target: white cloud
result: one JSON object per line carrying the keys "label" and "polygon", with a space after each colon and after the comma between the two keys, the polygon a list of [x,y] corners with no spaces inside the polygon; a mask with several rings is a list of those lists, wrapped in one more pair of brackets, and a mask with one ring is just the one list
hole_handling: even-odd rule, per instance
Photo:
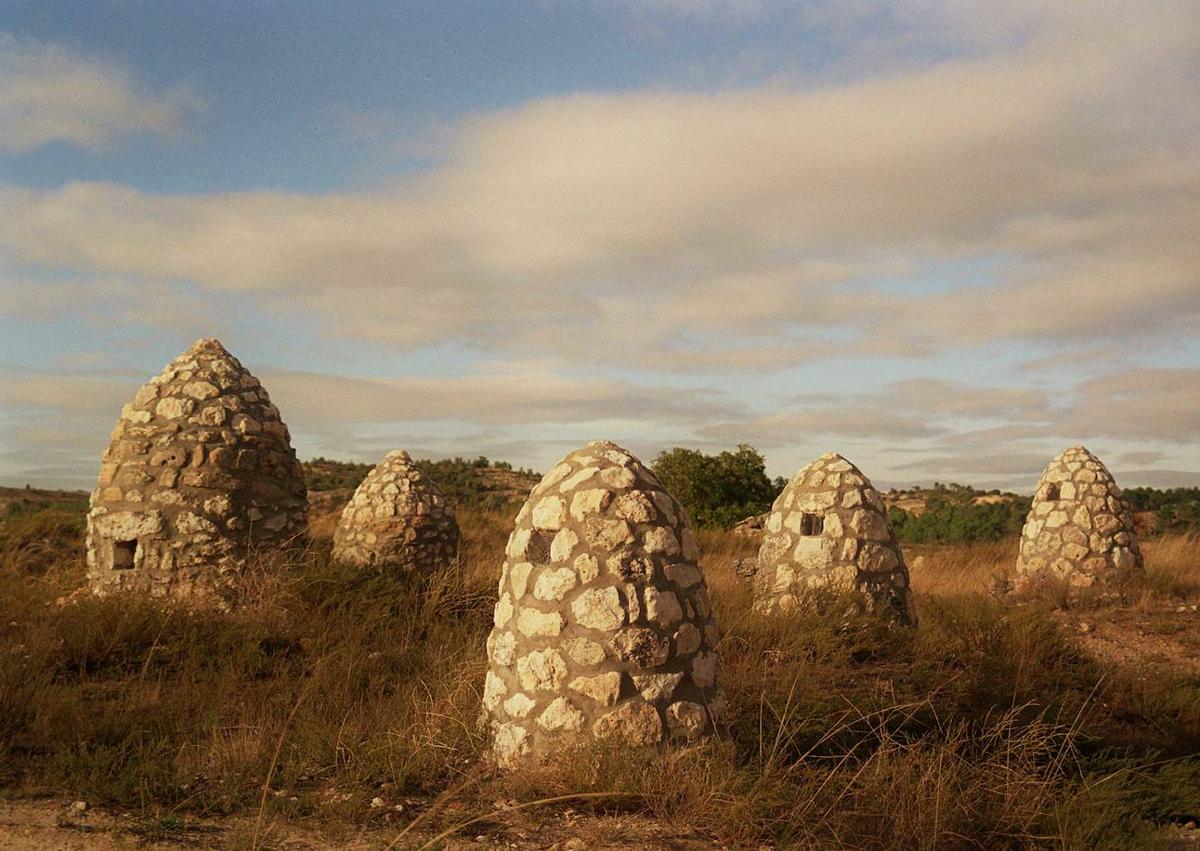
{"label": "white cloud", "polygon": [[[672,434],[688,434],[695,425],[741,415],[743,406],[720,391],[642,385],[612,380],[557,375],[528,364],[496,363],[488,371],[455,377],[370,379],[247,366],[260,377],[291,428],[302,456],[325,453],[341,458],[368,458],[400,445],[434,454],[453,454],[452,444],[470,456],[489,451],[519,463],[548,464],[547,447],[566,449],[603,436],[634,444],[656,428]],[[143,375],[106,371],[68,375],[49,373],[12,373],[0,385],[0,444],[13,449],[0,452],[0,481],[54,473],[54,482],[84,486],[121,408],[154,370]],[[75,464],[75,477],[65,480],[45,464],[53,457]]]}
{"label": "white cloud", "polygon": [[21,39],[0,32],[0,149],[13,153],[24,153],[56,140],[95,150],[106,148],[132,134],[178,135],[188,114],[201,106],[200,98],[188,85],[157,92],[138,82],[127,68],[117,62],[78,53],[61,45]]}
{"label": "white cloud", "polygon": [[[1111,371],[1050,392],[1014,386],[972,385],[954,381],[923,379],[898,381],[872,393],[846,394],[820,393],[793,399],[778,411],[700,426],[696,433],[720,446],[745,441],[767,450],[784,451],[802,445],[810,454],[848,444],[862,448],[863,456],[889,480],[915,475],[1012,486],[1041,469],[1049,458],[1066,446],[1082,440],[1095,441],[1121,465],[1181,464],[1195,469],[1194,477],[1200,479],[1200,456],[1196,456],[1194,436],[1200,432],[1200,414],[1194,388],[1200,385],[1200,369],[1127,369]],[[1153,470],[1139,470],[1139,481],[1151,481]]]}
{"label": "white cloud", "polygon": [[685,428],[688,422],[704,421],[742,411],[740,406],[721,393],[642,385],[602,379],[574,378],[533,370],[495,365],[489,373],[448,378],[399,377],[392,379],[365,379],[336,375],[267,370],[262,377],[277,404],[303,422],[418,423],[445,420],[461,420],[485,425],[562,424],[634,418],[649,423],[672,423]]}
{"label": "white cloud", "polygon": [[[1200,338],[1200,100],[1195,98],[1200,19],[1191,3],[1095,4],[1086,16],[1063,4],[914,3],[892,4],[890,15],[911,27],[904,38],[957,44],[956,59],[824,79],[702,92],[656,89],[556,97],[470,117],[453,128],[436,167],[371,192],[318,194],[261,192],[159,195],[119,185],[76,182],[49,191],[0,186],[0,266],[32,271],[0,296],[0,306],[27,316],[107,306],[154,327],[179,331],[237,304],[316,322],[331,334],[407,350],[450,342],[508,368],[453,378],[358,379],[276,371],[269,381],[294,428],[372,446],[392,440],[380,423],[398,423],[412,439],[438,446],[433,420],[455,418],[484,446],[519,446],[525,423],[542,424],[539,439],[562,441],[611,418],[641,425],[633,440],[725,444],[740,440],[784,450],[849,441],[874,442],[906,469],[1016,476],[1076,438],[1102,437],[1127,454],[1163,451],[1155,463],[1187,466],[1177,446],[1197,432],[1194,370],[1126,370],[1124,356]],[[1053,350],[1055,370],[1039,369],[1032,382],[1107,371],[1104,376],[1042,392],[989,375],[978,385],[925,377],[862,393],[740,406],[733,376],[852,356],[909,357],[1032,341]],[[24,136],[101,144],[126,132],[104,123],[94,138],[23,130]],[[876,13],[865,3],[841,35],[867,50],[860,26]],[[983,279],[943,281],[938,270],[982,262]],[[693,382],[731,387],[729,396],[684,389],[681,373]],[[726,9],[706,3],[682,11],[723,22]],[[832,30],[844,25],[817,10],[805,25]],[[381,142],[386,135],[370,116],[353,125]],[[149,95],[118,74],[138,102],[172,95]],[[139,115],[116,97],[113,115]],[[761,12],[753,2],[737,13],[745,20]]]}
{"label": "white cloud", "polygon": [[1148,439],[1194,446],[1200,430],[1200,368],[1140,368],[1105,374],[1088,379],[1076,388],[1073,401],[1062,419],[1064,428],[1071,433],[1086,437],[1098,435],[1144,440]]}
{"label": "white cloud", "polygon": [[[320,315],[335,333],[410,347],[453,338],[500,353],[545,352],[570,362],[606,361],[667,370],[767,369],[848,350],[909,355],[1013,339],[1064,341],[1074,344],[1172,329],[1194,334],[1200,323],[1200,113],[1189,59],[1200,46],[1200,26],[1180,5],[1164,4],[1134,15],[1108,11],[1088,24],[1082,39],[1060,20],[1016,47],[915,70],[807,90],[771,86],[704,94],[659,90],[560,97],[474,117],[461,124],[445,163],[386,191],[308,196],[263,192],[162,197],[108,184],[74,183],[54,191],[0,190],[0,249],[22,263],[146,279],[194,281],[205,292],[242,292],[270,307],[287,306]],[[926,296],[873,290],[869,282],[892,270],[1000,256],[999,279]]]}

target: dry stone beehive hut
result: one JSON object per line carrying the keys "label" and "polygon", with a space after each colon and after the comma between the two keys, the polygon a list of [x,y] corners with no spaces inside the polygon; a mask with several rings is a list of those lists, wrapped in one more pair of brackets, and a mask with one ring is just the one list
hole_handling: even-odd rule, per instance
{"label": "dry stone beehive hut", "polygon": [[499,764],[508,768],[541,758],[576,740],[613,737],[637,744],[655,743],[667,736],[698,737],[710,732],[724,711],[717,685],[716,627],[690,524],[678,501],[664,491],[652,472],[626,451],[612,443],[594,442],[567,456],[543,477],[518,515],[501,575],[493,629],[487,643],[490,665],[482,701],[493,732],[494,753]]}
{"label": "dry stone beehive hut", "polygon": [[907,569],[880,495],[856,466],[838,454],[828,452],[797,472],[773,504],[760,550],[754,581],[755,607],[763,612],[792,610],[808,589],[828,589],[842,592],[859,591],[869,607],[893,614],[902,622],[911,623],[914,618]]}
{"label": "dry stone beehive hut", "polygon": [[1065,580],[1075,588],[1090,588],[1142,567],[1142,559],[1135,535],[1132,517],[1111,474],[1099,460],[1084,447],[1077,445],[1064,451],[1052,460],[1040,478],[1023,531],[1017,565],[1018,585],[1036,578]]}
{"label": "dry stone beehive hut", "polygon": [[122,412],[103,458],[97,486],[92,495],[87,527],[88,579],[94,593],[127,590],[174,598],[225,596],[241,572],[249,546],[282,545],[303,536],[306,519],[306,488],[287,430],[265,389],[216,339],[201,339],[141,388]]}
{"label": "dry stone beehive hut", "polygon": [[407,452],[396,449],[369,472],[344,509],[334,535],[333,553],[336,558],[361,566],[385,566],[405,571],[430,572],[456,561],[459,531],[454,515],[437,486],[415,466]]}

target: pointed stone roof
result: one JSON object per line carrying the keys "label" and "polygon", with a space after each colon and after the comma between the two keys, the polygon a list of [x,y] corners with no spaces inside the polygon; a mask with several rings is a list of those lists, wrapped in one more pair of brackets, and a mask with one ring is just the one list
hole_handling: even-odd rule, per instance
{"label": "pointed stone roof", "polygon": [[1143,564],[1131,514],[1112,475],[1098,458],[1083,446],[1076,444],[1054,457],[1040,477],[1023,531],[1017,565],[1018,583],[1023,584],[1036,578],[1062,580],[1076,588],[1087,588],[1112,581],[1125,572],[1142,569]]}
{"label": "pointed stone roof", "polygon": [[489,665],[483,701],[493,735],[493,752],[500,766],[513,767],[559,752],[562,746],[586,737],[616,737],[639,744],[656,743],[665,736],[693,738],[707,734],[724,709],[717,685],[717,630],[691,527],[681,506],[634,456],[613,443],[594,442],[570,454],[544,476],[518,514],[507,548],[488,648]]}
{"label": "pointed stone roof", "polygon": [[454,515],[437,485],[417,468],[405,450],[397,450],[390,453],[368,473],[343,511],[334,535],[333,554],[337,559],[361,566],[383,566],[403,571],[429,572],[454,563],[457,557],[459,530]]}
{"label": "pointed stone roof", "polygon": [[914,621],[907,567],[881,497],[862,472],[840,454],[826,453],[798,471],[774,502],[759,553],[754,592],[755,608],[767,612],[793,610],[810,589],[829,589],[837,591],[861,591],[872,606],[896,614],[903,623]]}
{"label": "pointed stone roof", "polygon": [[88,517],[88,579],[95,593],[129,590],[174,597],[225,593],[238,575],[249,546],[277,546],[303,537],[306,518],[306,488],[286,427],[262,384],[214,338],[200,339],[139,390],[132,401],[123,408],[103,458]]}

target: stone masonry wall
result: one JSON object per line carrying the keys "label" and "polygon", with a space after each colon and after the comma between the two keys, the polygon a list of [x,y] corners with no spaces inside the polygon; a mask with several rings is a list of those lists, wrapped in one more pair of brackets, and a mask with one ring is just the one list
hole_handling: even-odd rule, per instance
{"label": "stone masonry wall", "polygon": [[871,606],[895,614],[903,622],[914,621],[908,572],[881,497],[861,471],[840,455],[828,452],[797,472],[773,504],[760,550],[755,578],[755,608],[766,613],[794,609],[807,590],[823,588],[844,592],[859,590]]}
{"label": "stone masonry wall", "polygon": [[385,566],[403,571],[430,572],[456,562],[459,536],[459,529],[453,513],[437,486],[415,466],[407,452],[396,449],[369,472],[343,511],[334,536],[333,557],[361,566]]}
{"label": "stone masonry wall", "polygon": [[214,339],[201,339],[171,363],[124,407],[104,456],[87,523],[88,582],[95,593],[126,590],[179,598],[212,594],[223,596],[240,575],[248,545],[277,546],[303,537],[306,519],[306,488],[287,430],[262,384]]}
{"label": "stone masonry wall", "polygon": [[724,702],[717,689],[717,630],[691,527],[680,505],[636,458],[613,443],[595,442],[569,455],[543,477],[518,515],[500,580],[493,630],[487,643],[490,664],[482,702],[492,728],[495,758],[501,766],[512,767],[543,757],[580,738],[615,736],[635,744],[656,743],[666,735],[690,738],[706,735],[721,716]]}
{"label": "stone masonry wall", "polygon": [[1024,526],[1017,566],[1018,585],[1035,578],[1064,579],[1075,588],[1086,588],[1109,581],[1128,571],[1142,569],[1142,558],[1135,534],[1132,516],[1122,499],[1120,489],[1106,467],[1087,448],[1077,445],[1064,451],[1051,461],[1039,480],[1031,508]]}

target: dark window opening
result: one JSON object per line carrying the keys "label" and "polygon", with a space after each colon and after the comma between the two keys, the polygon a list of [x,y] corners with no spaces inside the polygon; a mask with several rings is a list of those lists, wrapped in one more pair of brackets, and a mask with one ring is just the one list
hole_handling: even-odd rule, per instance
{"label": "dark window opening", "polygon": [[1052,484],[1047,487],[1046,495],[1046,499],[1052,501],[1060,500],[1060,486],[1057,484]]}
{"label": "dark window opening", "polygon": [[550,552],[552,537],[543,532],[538,530],[534,530],[531,535],[530,541],[526,550],[526,559],[533,564],[546,563],[550,561]]}
{"label": "dark window opening", "polygon": [[801,527],[800,531],[802,536],[816,536],[821,534],[823,530],[824,516],[811,513],[803,513],[801,520]]}
{"label": "dark window opening", "polygon": [[126,570],[135,568],[135,557],[137,545],[137,540],[118,540],[113,542],[113,547],[112,568],[115,570]]}

